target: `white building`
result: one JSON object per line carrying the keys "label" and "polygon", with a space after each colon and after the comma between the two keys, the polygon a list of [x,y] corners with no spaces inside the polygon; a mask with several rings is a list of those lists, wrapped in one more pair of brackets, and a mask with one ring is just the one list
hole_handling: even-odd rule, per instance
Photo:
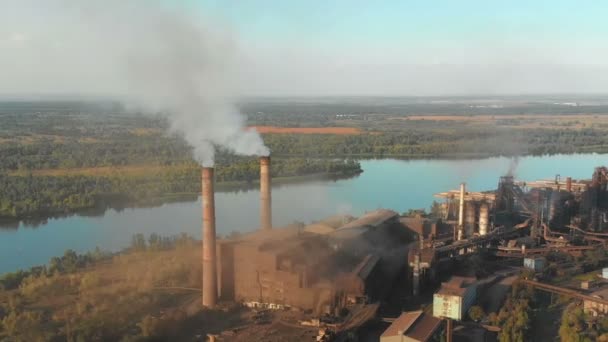
{"label": "white building", "polygon": [[477,290],[477,283],[475,278],[469,277],[452,277],[448,282],[442,283],[442,285],[438,292],[434,294],[433,303],[433,316],[441,318],[450,318],[456,320],[461,320],[465,317],[468,310],[476,300]]}

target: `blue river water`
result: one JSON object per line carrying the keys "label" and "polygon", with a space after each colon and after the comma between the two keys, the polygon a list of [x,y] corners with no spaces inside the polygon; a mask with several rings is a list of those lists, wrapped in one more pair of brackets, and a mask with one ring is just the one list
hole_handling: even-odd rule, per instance
{"label": "blue river water", "polygon": [[[590,178],[594,167],[608,164],[608,155],[593,154],[520,157],[517,163],[505,157],[473,160],[367,160],[361,162],[364,172],[357,177],[335,181],[328,180],[277,186],[273,187],[273,223],[277,226],[284,225],[297,221],[308,223],[338,213],[347,213],[356,216],[378,208],[388,208],[400,212],[410,209],[429,208],[434,199],[433,194],[457,188],[461,182],[466,182],[469,190],[476,191],[495,189],[500,176],[506,173],[512,164],[517,164],[514,173],[518,180],[552,179],[558,174],[576,179]],[[53,256],[61,255],[67,249],[83,252],[99,247],[105,250],[116,251],[128,246],[133,235],[137,233],[149,234],[156,233],[167,236],[184,232],[200,240],[201,234],[200,197],[198,201],[173,203],[151,208],[139,208],[106,211],[102,216],[82,216],[76,215],[64,218],[50,219],[45,223],[33,226],[23,223],[11,228],[0,229],[0,274],[36,265],[45,264]],[[226,235],[233,231],[247,232],[257,229],[259,222],[259,193],[256,189],[244,191],[222,192],[216,194],[216,213],[218,235]]]}

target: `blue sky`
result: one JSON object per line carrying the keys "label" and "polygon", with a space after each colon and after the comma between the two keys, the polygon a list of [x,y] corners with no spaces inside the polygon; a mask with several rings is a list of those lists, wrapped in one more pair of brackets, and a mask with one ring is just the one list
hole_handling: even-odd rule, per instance
{"label": "blue sky", "polygon": [[476,40],[481,42],[501,38],[513,39],[534,37],[547,39],[559,42],[573,39],[592,40],[606,38],[608,5],[605,1],[516,1],[458,1],[454,0],[432,1],[369,1],[349,0],[322,1],[312,0],[308,1],[250,0],[236,1],[205,0],[198,2],[202,10],[211,15],[218,15],[229,22],[245,37],[252,39],[284,41],[291,39],[300,39],[325,45],[342,44],[349,42],[369,44],[395,44],[400,38],[415,42],[422,42],[426,40],[459,40],[465,42]]}
{"label": "blue sky", "polygon": [[[123,47],[112,47],[112,37],[101,42],[93,64],[86,57],[95,48],[94,39],[86,36],[90,30],[89,23],[81,18],[65,21],[62,15],[75,5],[96,4],[91,13],[101,11],[119,15],[126,5],[141,9],[141,17],[146,17],[146,8],[168,3],[207,28],[227,35],[235,48],[227,58],[236,61],[230,70],[236,77],[237,93],[245,95],[439,95],[557,93],[608,93],[608,1],[476,0],[377,1],[349,0],[18,0],[0,0],[4,10],[0,14],[0,72],[14,80],[0,91],[52,87],[67,91],[74,85],[60,87],[55,81],[43,86],[36,80],[23,78],[27,72],[33,75],[45,74],[48,80],[53,69],[67,74],[63,66],[48,67],[49,57],[40,62],[36,47],[52,45],[53,61],[63,61],[71,69],[84,68],[71,76],[75,85],[85,72],[95,79],[98,92],[110,92],[116,88],[111,81],[100,81],[108,72],[103,68],[104,56]],[[114,24],[102,25],[105,34],[113,34]],[[138,39],[126,45],[137,48]]]}

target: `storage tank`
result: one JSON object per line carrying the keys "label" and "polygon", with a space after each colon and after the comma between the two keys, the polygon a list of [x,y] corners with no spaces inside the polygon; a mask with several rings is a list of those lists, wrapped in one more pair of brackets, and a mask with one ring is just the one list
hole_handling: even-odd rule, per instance
{"label": "storage tank", "polygon": [[489,217],[489,207],[487,203],[482,203],[480,207],[479,222],[479,234],[481,235],[485,235],[488,233]]}
{"label": "storage tank", "polygon": [[475,203],[471,201],[467,202],[466,201],[465,210],[466,214],[465,215],[465,233],[466,237],[470,237],[473,236],[474,232],[475,224],[475,216],[476,212]]}

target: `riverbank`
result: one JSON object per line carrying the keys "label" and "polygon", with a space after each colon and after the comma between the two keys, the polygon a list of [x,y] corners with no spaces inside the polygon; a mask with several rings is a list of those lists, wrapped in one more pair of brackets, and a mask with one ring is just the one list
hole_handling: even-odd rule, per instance
{"label": "riverbank", "polygon": [[[122,208],[153,205],[186,197],[192,198],[201,188],[200,165],[190,162],[173,164],[152,164],[67,168],[37,169],[12,171],[0,174],[0,184],[4,188],[0,193],[0,219],[23,219],[47,217],[69,214],[86,209]],[[351,159],[274,158],[271,168],[272,173],[280,183],[284,177],[286,182],[293,182],[302,177],[308,178],[352,176],[362,171],[359,163]],[[250,158],[216,165],[215,182],[227,188],[242,188],[250,186],[259,180],[259,163],[256,159]]]}
{"label": "riverbank", "polygon": [[[0,340],[40,341],[61,340],[137,340],[154,337],[164,339],[165,334],[172,335],[172,326],[186,323],[186,318],[200,313],[200,279],[201,275],[200,258],[200,244],[186,236],[167,238],[142,236],[143,244],[133,244],[128,250],[114,254],[104,253],[97,250],[82,255],[68,250],[61,256],[52,258],[48,265],[6,274],[0,277]],[[202,329],[206,329],[213,324],[221,327],[221,323],[205,320]],[[214,317],[227,317],[227,315],[213,313]]]}
{"label": "riverbank", "polygon": [[[412,209],[429,208],[436,199],[433,194],[456,188],[464,181],[470,191],[483,191],[496,189],[498,180],[513,164],[511,158],[490,158],[478,160],[363,160],[359,163],[364,172],[355,177],[335,180],[314,180],[284,184],[275,183],[273,190],[273,225],[282,226],[297,222],[311,223],[315,219],[339,214],[362,215],[367,211],[379,208],[387,208],[402,213]],[[194,191],[187,191],[195,195],[184,200],[178,195],[161,205],[153,205],[143,208],[94,209],[82,211],[75,215],[53,218],[36,222],[31,221],[14,222],[0,232],[0,273],[40,264],[70,248],[80,253],[99,247],[111,251],[118,251],[129,245],[132,236],[139,233],[150,234],[174,235],[184,232],[198,239],[201,235],[201,203],[197,193],[200,185],[193,183]],[[243,233],[256,230],[259,226],[260,201],[257,183],[248,187],[217,190],[216,203],[217,234],[227,236],[235,231]],[[554,179],[556,174],[575,179],[590,179],[595,167],[606,164],[608,155],[585,154],[581,155],[561,155],[520,158],[514,175],[521,180]],[[144,189],[155,187],[156,178],[141,184]]]}
{"label": "riverbank", "polygon": [[[196,191],[164,192],[166,193],[149,194],[145,196],[132,196],[129,192],[121,193],[105,193],[98,194],[92,199],[75,208],[61,208],[57,210],[31,210],[20,215],[11,216],[5,215],[0,215],[0,227],[8,228],[18,226],[20,221],[24,221],[34,226],[41,224],[52,218],[64,218],[72,215],[101,216],[109,209],[122,210],[128,208],[145,208],[159,206],[164,204],[196,201],[200,194],[200,186],[196,186]],[[314,181],[334,181],[342,179],[346,179],[357,176],[363,172],[358,163],[356,167],[342,170],[338,172],[318,172],[296,176],[272,177],[273,186],[280,186],[298,184]],[[216,192],[238,192],[258,189],[259,185],[259,178],[251,181],[217,181],[216,186]],[[145,172],[137,175],[131,173],[130,177],[138,177],[145,176]],[[67,182],[72,177],[84,177],[75,175],[68,176]],[[154,183],[154,180],[145,180],[146,183]],[[35,177],[52,177],[39,175]],[[157,182],[164,182],[160,178]]]}

